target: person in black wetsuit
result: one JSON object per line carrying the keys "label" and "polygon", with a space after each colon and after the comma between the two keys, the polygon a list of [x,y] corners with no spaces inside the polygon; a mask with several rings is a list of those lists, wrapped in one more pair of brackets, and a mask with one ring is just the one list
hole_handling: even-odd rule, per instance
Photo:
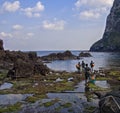
{"label": "person in black wetsuit", "polygon": [[86,64],[85,71],[85,83],[89,82],[87,81],[90,80],[91,69],[88,67],[88,64]]}

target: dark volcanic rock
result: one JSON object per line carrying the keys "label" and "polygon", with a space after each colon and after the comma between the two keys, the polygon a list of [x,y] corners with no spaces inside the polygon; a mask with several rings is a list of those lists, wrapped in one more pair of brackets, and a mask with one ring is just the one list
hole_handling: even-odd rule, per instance
{"label": "dark volcanic rock", "polygon": [[[36,52],[29,52],[13,51],[5,50],[4,52],[3,48],[1,51],[0,49],[0,69],[4,69],[9,70],[8,72],[8,76],[9,76],[13,78],[20,77],[27,77],[31,76],[35,74],[39,74],[46,75],[48,72],[49,74],[50,69],[45,65],[43,63],[39,57],[38,58]],[[3,45],[3,43],[1,40],[2,44],[0,45]]]}
{"label": "dark volcanic rock", "polygon": [[106,26],[104,34],[103,33],[103,38],[98,41],[91,46],[90,51],[120,51],[120,0],[115,0],[113,4],[113,8],[112,6],[110,13],[107,18]]}
{"label": "dark volcanic rock", "polygon": [[79,55],[79,57],[92,57],[92,55],[90,53],[86,52],[81,52]]}
{"label": "dark volcanic rock", "polygon": [[70,51],[66,51],[62,53],[53,53],[46,56],[41,57],[42,60],[46,61],[59,60],[67,60],[71,59],[69,60],[73,59],[77,59],[77,56],[73,55]]}
{"label": "dark volcanic rock", "polygon": [[[29,77],[33,75],[34,69],[34,65],[32,61],[28,61],[28,62],[24,60],[20,59],[16,59],[18,60],[14,63],[13,72],[15,73],[11,76],[12,78],[23,77]],[[9,75],[8,74],[8,76],[9,76]]]}
{"label": "dark volcanic rock", "polygon": [[113,91],[108,93],[100,99],[99,105],[100,109],[100,113],[120,113],[120,91]]}
{"label": "dark volcanic rock", "polygon": [[28,55],[29,59],[35,61],[37,58],[37,53],[35,52],[28,52]]}
{"label": "dark volcanic rock", "polygon": [[50,71],[50,70],[45,64],[44,66],[42,62],[39,63],[35,63],[34,68],[34,74],[40,74],[45,75],[49,73]]}
{"label": "dark volcanic rock", "polygon": [[[8,50],[4,51],[0,51],[0,63],[4,62],[13,63],[14,63],[18,60],[16,59],[21,59],[25,61],[32,60],[32,61],[36,61],[37,57],[37,55],[35,55],[36,53],[31,52],[33,53],[30,52],[26,53],[19,51],[11,51]],[[5,66],[5,68],[6,68],[6,67]]]}
{"label": "dark volcanic rock", "polygon": [[0,50],[4,50],[3,46],[3,42],[0,38]]}
{"label": "dark volcanic rock", "polygon": [[48,72],[49,74],[50,69],[45,65],[41,62],[34,62],[31,60],[29,60],[25,61],[27,60],[18,59],[17,60],[14,64],[13,68],[9,70],[8,74],[7,75],[8,77],[15,78],[25,78],[35,75],[33,74],[37,74],[46,75]]}

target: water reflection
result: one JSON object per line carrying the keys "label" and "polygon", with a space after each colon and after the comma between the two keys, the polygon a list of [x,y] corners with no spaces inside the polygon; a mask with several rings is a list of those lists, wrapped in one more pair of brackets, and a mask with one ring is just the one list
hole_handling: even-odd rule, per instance
{"label": "water reflection", "polygon": [[[54,99],[52,98],[57,98],[61,99],[65,101],[72,102],[74,103],[75,102],[81,103],[86,102],[90,102],[92,104],[97,105],[99,100],[95,97],[96,96],[92,94],[90,90],[92,89],[88,89],[85,84],[85,81],[81,81],[76,87],[74,91],[66,91],[63,93],[48,93],[48,97]],[[95,84],[100,87],[105,88],[109,88],[109,84],[105,81],[96,81],[96,83]]]}
{"label": "water reflection", "polygon": [[110,84],[107,83],[107,81],[97,81],[96,80],[95,85],[100,87],[103,88],[110,88]]}
{"label": "water reflection", "polygon": [[5,105],[14,104],[21,101],[25,99],[29,96],[33,96],[30,94],[3,94],[5,95],[0,95],[0,106]]}
{"label": "water reflection", "polygon": [[91,97],[93,96],[90,91],[85,91],[84,96],[86,97],[86,101],[89,102],[93,101],[92,100]]}
{"label": "water reflection", "polygon": [[[87,89],[85,81],[84,80],[79,83],[78,84],[77,86],[76,84],[74,91],[64,91],[66,92],[70,92],[77,93],[75,92],[81,93],[83,93],[89,90]],[[95,81],[95,85],[100,87],[103,88],[110,88],[110,84],[108,84],[106,80],[101,81],[97,80]]]}
{"label": "water reflection", "polygon": [[9,89],[14,85],[10,83],[6,83],[6,82],[0,86],[0,90]]}

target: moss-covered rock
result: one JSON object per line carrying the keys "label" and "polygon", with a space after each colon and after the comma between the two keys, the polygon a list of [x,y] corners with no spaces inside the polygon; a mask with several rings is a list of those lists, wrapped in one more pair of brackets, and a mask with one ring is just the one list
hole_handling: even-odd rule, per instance
{"label": "moss-covered rock", "polygon": [[58,99],[54,99],[54,100],[49,101],[45,103],[42,104],[46,107],[49,107],[53,105],[59,101]]}
{"label": "moss-covered rock", "polygon": [[47,98],[47,96],[42,94],[43,95],[38,95],[30,96],[25,99],[25,101],[30,103],[34,103],[39,100],[42,99]]}
{"label": "moss-covered rock", "polygon": [[11,105],[4,107],[0,107],[0,113],[15,113],[21,109],[21,106],[22,104],[18,102],[19,103],[13,104],[15,105]]}

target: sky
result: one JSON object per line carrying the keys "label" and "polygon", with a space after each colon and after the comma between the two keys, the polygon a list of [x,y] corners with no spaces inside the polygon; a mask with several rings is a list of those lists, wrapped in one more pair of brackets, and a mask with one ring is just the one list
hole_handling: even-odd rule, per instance
{"label": "sky", "polygon": [[0,0],[0,37],[4,42],[4,49],[9,50],[35,51],[42,50],[89,50],[90,47],[93,43],[102,38],[103,33],[105,28],[107,15],[108,15],[112,6],[113,2],[113,0]]}

